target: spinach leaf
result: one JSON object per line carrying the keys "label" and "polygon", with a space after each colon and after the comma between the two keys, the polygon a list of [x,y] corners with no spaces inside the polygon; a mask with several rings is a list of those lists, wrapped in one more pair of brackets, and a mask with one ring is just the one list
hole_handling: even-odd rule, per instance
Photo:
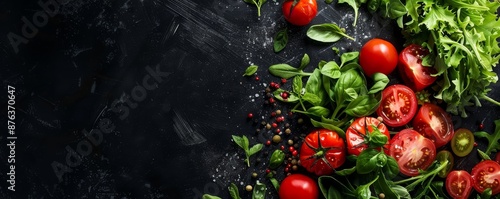
{"label": "spinach leaf", "polygon": [[256,73],[258,69],[258,66],[256,65],[252,65],[248,67],[247,68],[244,73],[243,76],[250,76]]}
{"label": "spinach leaf", "polygon": [[342,29],[337,25],[333,23],[326,23],[322,24],[318,24],[310,26],[306,33],[307,36],[311,39],[320,42],[328,43],[337,41],[344,37],[348,38],[349,39],[353,40],[355,39],[351,37],[345,33],[345,29]]}
{"label": "spinach leaf", "polygon": [[286,46],[288,42],[288,39],[287,28],[285,28],[279,31],[278,31],[274,37],[273,42],[273,48],[275,53],[282,51]]}

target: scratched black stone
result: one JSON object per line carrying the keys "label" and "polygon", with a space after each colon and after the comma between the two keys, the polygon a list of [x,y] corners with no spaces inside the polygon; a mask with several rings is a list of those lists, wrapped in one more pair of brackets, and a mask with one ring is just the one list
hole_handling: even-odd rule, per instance
{"label": "scratched black stone", "polygon": [[[17,104],[16,193],[8,191],[6,180],[6,134],[1,134],[0,163],[0,198],[201,198],[201,194],[208,193],[228,198],[227,186],[232,182],[241,186],[255,183],[249,177],[251,172],[266,169],[265,164],[245,166],[242,153],[230,140],[231,134],[247,134],[253,143],[265,140],[267,133],[252,137],[255,126],[244,118],[249,111],[264,117],[272,109],[263,105],[264,83],[277,80],[265,71],[268,65],[285,62],[297,65],[304,52],[309,54],[313,65],[320,60],[338,59],[331,50],[332,46],[340,47],[342,52],[360,49],[361,45],[372,37],[381,37],[401,46],[403,39],[394,23],[361,10],[357,26],[353,28],[353,11],[346,5],[328,5],[318,0],[319,13],[312,23],[334,22],[347,29],[347,33],[355,37],[356,41],[343,39],[334,44],[318,44],[305,39],[306,27],[294,27],[287,24],[281,15],[279,1],[269,0],[262,8],[262,16],[258,18],[256,8],[238,0],[122,0],[86,1],[70,0],[58,7],[57,14],[48,18],[47,23],[38,29],[34,36],[18,46],[17,53],[6,36],[10,33],[22,35],[23,17],[31,21],[34,14],[45,10],[35,1],[0,1],[0,56],[2,87],[15,86]],[[485,102],[482,108],[470,110],[469,119],[454,117],[455,126],[476,129],[478,122],[484,121],[485,130],[490,132],[494,129],[493,122],[500,113],[499,108]],[[102,140],[91,145],[91,151],[69,167],[66,157],[90,140],[84,135],[94,129],[99,129],[102,122],[114,126],[113,132],[102,133]],[[289,44],[282,53],[276,54],[272,52],[272,36],[284,27],[289,28]],[[257,82],[241,76],[245,68],[252,63],[261,66],[258,72],[261,81]],[[54,162],[67,166],[72,170],[62,174],[60,180],[53,169]],[[475,156],[458,160],[457,168],[470,169]],[[268,183],[268,198],[278,198]],[[494,85],[490,96],[499,96],[498,85]],[[485,140],[478,140],[479,148],[485,147]],[[250,194],[240,189],[242,196],[249,198]],[[145,89],[144,78],[148,85],[154,85]],[[269,183],[262,175],[261,182]],[[128,111],[118,109],[127,106]],[[7,94],[0,94],[4,100]]]}

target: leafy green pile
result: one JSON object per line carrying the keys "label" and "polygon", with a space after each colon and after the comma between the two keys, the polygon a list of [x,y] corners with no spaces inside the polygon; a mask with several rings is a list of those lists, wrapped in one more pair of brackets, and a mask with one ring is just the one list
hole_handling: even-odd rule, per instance
{"label": "leafy green pile", "polygon": [[[269,67],[269,72],[273,75],[287,79],[293,78],[292,88],[288,91],[280,88],[274,91],[274,96],[281,101],[294,104],[293,112],[302,113],[310,117],[312,125],[336,131],[340,136],[345,137],[344,130],[352,119],[365,116],[372,114],[376,110],[380,103],[381,97],[381,92],[389,82],[388,76],[380,73],[375,74],[369,82],[373,84],[370,89],[367,88],[368,82],[361,70],[361,68],[357,62],[359,52],[349,52],[341,55],[340,60],[340,65],[333,61],[320,61],[317,68],[310,72],[304,72],[303,70],[310,62],[309,56],[305,54],[299,67],[297,68],[285,63],[273,65]],[[304,86],[303,77],[308,77]]]}
{"label": "leafy green pile", "polygon": [[[440,76],[439,80],[434,88],[436,92],[435,97],[444,101],[447,105],[447,111],[456,115],[460,114],[463,117],[467,117],[465,106],[481,106],[480,100],[485,100],[500,105],[500,103],[487,96],[490,84],[497,82],[498,76],[493,70],[500,59],[500,48],[498,42],[500,35],[500,23],[497,12],[500,5],[500,1],[480,0],[440,0],[436,1],[428,0],[408,0],[404,3],[406,10],[406,14],[398,19],[398,24],[402,29],[408,43],[416,43],[427,47],[432,54],[424,58],[424,63],[429,66],[433,64],[437,71],[436,76]],[[389,10],[401,9],[399,0],[390,0]],[[389,15],[382,15],[389,18]]]}

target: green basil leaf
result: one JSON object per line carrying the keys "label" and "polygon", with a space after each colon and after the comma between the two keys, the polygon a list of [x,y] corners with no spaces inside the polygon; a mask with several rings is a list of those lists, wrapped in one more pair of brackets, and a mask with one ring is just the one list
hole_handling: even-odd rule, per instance
{"label": "green basil leaf", "polygon": [[259,143],[254,145],[248,150],[248,155],[251,156],[262,150],[263,146],[263,144]]}
{"label": "green basil leaf", "polygon": [[386,199],[387,198],[391,198],[398,199],[400,198],[392,189],[389,184],[390,183],[385,177],[383,173],[378,173],[379,177],[378,179],[373,185],[376,191],[376,192],[383,193],[384,193]]}
{"label": "green basil leaf", "polygon": [[368,94],[374,94],[381,91],[386,87],[390,80],[389,79],[385,74],[381,73],[376,73],[372,76],[374,83],[374,84],[370,89],[368,92]]}
{"label": "green basil leaf", "polygon": [[335,54],[340,54],[340,49],[339,48],[334,46],[335,47],[330,48],[334,51]]}
{"label": "green basil leaf", "polygon": [[271,183],[277,192],[279,192],[280,185],[278,180],[274,178],[270,178],[268,179],[272,182]]}
{"label": "green basil leaf", "polygon": [[340,176],[347,176],[353,174],[355,171],[356,173],[357,168],[356,170],[356,166],[355,166],[351,168],[347,168],[342,170],[335,171],[335,175],[336,174]]}
{"label": "green basil leaf", "polygon": [[202,195],[202,199],[222,199],[220,197],[207,194],[203,194],[205,195]]}
{"label": "green basil leaf", "polygon": [[359,13],[359,9],[360,5],[357,0],[338,0],[338,3],[346,3],[352,7],[354,11],[354,19],[353,26],[357,25],[356,24]]}
{"label": "green basil leaf", "polygon": [[385,166],[385,167],[382,168],[382,170],[384,174],[387,178],[392,179],[398,175],[399,173],[399,166],[397,162],[393,157],[389,156],[387,156],[387,162]]}
{"label": "green basil leaf", "polygon": [[242,75],[245,76],[250,76],[256,73],[258,69],[258,66],[256,65],[252,65],[248,67],[247,67],[244,74]]}
{"label": "green basil leaf", "polygon": [[345,109],[345,113],[351,116],[356,117],[362,117],[367,116],[375,112],[379,105],[380,105],[381,96],[380,94],[375,96],[371,95],[366,95],[360,96],[350,102]]}
{"label": "green basil leaf", "polygon": [[278,31],[274,37],[273,42],[274,40],[273,44],[274,52],[277,52],[275,53],[282,51],[286,46],[288,42],[288,39],[287,28],[285,28],[279,31]]}
{"label": "green basil leaf", "polygon": [[228,187],[230,195],[232,199],[241,199],[241,196],[240,198],[238,187],[233,183],[231,183],[229,187]]}
{"label": "green basil leaf", "polygon": [[382,133],[380,131],[375,125],[373,125],[373,129],[374,129],[371,134],[370,132],[369,139],[369,145],[375,147],[381,147],[388,143],[388,137]]}
{"label": "green basil leaf", "polygon": [[[293,92],[288,92],[280,88],[274,91],[273,92],[274,98],[275,98],[280,101],[284,102],[295,103],[299,101],[300,100],[298,95]],[[283,92],[287,92],[288,94],[288,98],[284,99],[281,95]],[[297,76],[295,77],[299,77],[301,76]]]}
{"label": "green basil leaf", "polygon": [[322,100],[321,98],[314,94],[306,92],[306,94],[305,92],[303,96],[302,94],[302,98],[303,100],[308,102],[315,106],[319,106],[321,104]]}
{"label": "green basil leaf", "polygon": [[235,135],[232,135],[232,137],[235,143],[246,152],[247,151],[248,151],[249,146],[249,142],[246,136],[242,135],[244,136],[240,137]]}
{"label": "green basil leaf", "polygon": [[272,154],[270,158],[270,160],[269,165],[271,169],[275,169],[282,165],[284,161],[285,157],[285,153],[281,150],[280,149],[276,149]]}
{"label": "green basil leaf", "polygon": [[337,199],[342,198],[342,196],[339,190],[336,189],[332,186],[330,186],[328,190],[328,194],[326,198],[329,199]]}
{"label": "green basil leaf", "polygon": [[301,60],[300,67],[297,69],[302,70],[310,63],[310,58],[307,53],[305,53],[302,58]]}
{"label": "green basil leaf", "polygon": [[360,153],[357,159],[356,164],[357,172],[360,174],[367,174],[372,172],[377,168],[378,158],[378,151],[374,149],[366,149]]}
{"label": "green basil leaf", "polygon": [[306,112],[307,112],[307,115],[312,116],[319,117],[317,118],[326,117],[330,115],[330,110],[327,108],[320,106],[315,106],[308,108]]}
{"label": "green basil leaf", "polygon": [[340,58],[341,62],[341,66],[342,66],[347,63],[351,61],[356,60],[359,56],[359,52],[349,52],[347,53],[343,53]]}
{"label": "green basil leaf", "polygon": [[383,153],[379,153],[377,156],[377,164],[376,162],[377,167],[384,167],[386,165],[388,157],[387,159],[387,155]]}
{"label": "green basil leaf", "polygon": [[320,98],[321,99],[322,99],[323,91],[321,83],[322,83],[321,72],[319,69],[315,69],[313,72],[313,73],[308,79],[305,86],[306,92],[314,94]]}
{"label": "green basil leaf", "polygon": [[334,1],[332,0],[325,0],[325,3],[330,4]]}
{"label": "green basil leaf", "polygon": [[391,185],[391,187],[392,191],[402,199],[410,199],[412,198],[410,194],[409,195],[409,191],[404,187],[399,185]]}
{"label": "green basil leaf", "polygon": [[266,188],[265,184],[261,183],[257,181],[255,186],[253,190],[252,199],[265,199],[266,193]]}
{"label": "green basil leaf", "polygon": [[373,13],[377,11],[380,5],[380,0],[369,0],[367,5],[369,12]]}
{"label": "green basil leaf", "polygon": [[492,189],[490,188],[485,189],[481,194],[481,197],[479,198],[484,199],[490,199],[492,195]]}
{"label": "green basil leaf", "polygon": [[346,34],[344,29],[342,29],[337,25],[333,23],[325,23],[323,24],[319,24],[310,26],[306,33],[307,36],[311,39],[320,42],[328,43],[337,41],[344,37],[354,40],[355,39]]}
{"label": "green basil leaf", "polygon": [[302,74],[301,70],[298,69],[287,64],[276,64],[269,67],[269,71],[272,75],[283,78],[288,79],[297,75],[301,75]]}
{"label": "green basil leaf", "polygon": [[333,61],[329,61],[322,67],[320,72],[321,72],[322,75],[329,77],[333,79],[338,79],[341,75],[340,68],[337,64],[337,63]]}
{"label": "green basil leaf", "polygon": [[295,76],[293,80],[292,91],[295,93],[300,95],[302,92],[303,85],[302,76]]}
{"label": "green basil leaf", "polygon": [[371,197],[371,193],[370,186],[378,180],[379,176],[378,175],[375,179],[366,184],[358,186],[356,190],[357,198],[368,199],[372,198]]}
{"label": "green basil leaf", "polygon": [[315,127],[320,127],[328,129],[334,131],[338,133],[340,137],[345,138],[345,131],[338,127],[332,124],[321,122],[318,121],[311,118],[311,124]]}
{"label": "green basil leaf", "polygon": [[345,100],[348,101],[353,101],[351,100],[356,99],[358,98],[358,94],[356,90],[353,88],[346,88],[344,91],[346,98]]}
{"label": "green basil leaf", "polygon": [[334,93],[335,101],[337,104],[337,106],[341,106],[346,101],[350,98],[349,94],[345,92],[347,88],[352,88],[357,93],[361,93],[364,87],[366,90],[366,87],[364,79],[358,71],[358,70],[351,69],[342,73],[341,77],[339,78],[334,87]]}

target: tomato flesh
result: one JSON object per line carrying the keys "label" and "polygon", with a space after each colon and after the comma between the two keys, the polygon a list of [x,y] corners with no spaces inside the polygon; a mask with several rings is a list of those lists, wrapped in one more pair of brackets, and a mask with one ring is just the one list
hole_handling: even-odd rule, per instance
{"label": "tomato flesh", "polygon": [[386,87],[382,92],[382,98],[381,103],[377,110],[378,116],[382,117],[384,123],[389,126],[394,127],[399,127],[405,125],[411,121],[417,110],[417,99],[415,93],[408,87],[404,85],[397,84]]}
{"label": "tomato flesh", "polygon": [[469,154],[472,150],[474,146],[474,136],[470,130],[463,128],[459,128],[455,133],[455,134],[452,139],[451,143],[451,147],[454,154],[460,157],[463,157]]}
{"label": "tomato flesh", "polygon": [[388,140],[387,144],[385,148],[389,147],[388,146],[390,135],[388,128],[381,121],[376,118],[372,117],[362,117],[355,120],[346,131],[346,140],[348,153],[354,155],[358,156],[361,152],[368,148],[366,137],[366,133],[369,132],[369,133],[374,132],[376,127],[383,135],[387,136]]}
{"label": "tomato flesh", "polygon": [[307,199],[317,199],[319,195],[319,189],[316,182],[312,179],[305,175],[301,174],[293,174],[288,176],[281,182],[279,192],[279,199],[292,199],[296,198]]}
{"label": "tomato flesh", "polygon": [[437,148],[446,145],[452,138],[454,134],[453,125],[450,115],[440,107],[434,104],[428,103],[424,103],[419,110],[415,116],[413,122],[413,126],[415,130],[433,141]]}
{"label": "tomato flesh", "polygon": [[473,184],[473,180],[471,176],[467,171],[463,170],[454,170],[456,171],[451,171],[448,175],[445,182],[445,186],[448,193],[453,199],[467,199],[471,193]]}
{"label": "tomato flesh", "polygon": [[340,167],[344,163],[346,158],[344,140],[335,132],[330,130],[324,129],[318,129],[308,134],[304,140],[300,150],[300,161],[302,166],[308,171],[314,173],[319,176],[332,174],[334,171],[334,169]]}
{"label": "tomato flesh", "polygon": [[369,77],[378,72],[388,75],[394,71],[397,65],[398,61],[398,54],[396,48],[389,42],[385,40],[376,38],[370,40],[363,45],[360,51],[359,62],[366,76]]}
{"label": "tomato flesh", "polygon": [[411,44],[401,51],[399,55],[398,70],[405,84],[411,88],[416,91],[420,91],[434,83],[436,81],[437,77],[430,75],[438,72],[432,67],[423,66],[422,61],[425,56],[429,54],[429,51],[421,46],[416,44]]}
{"label": "tomato flesh", "polygon": [[486,188],[491,188],[493,195],[500,193],[500,164],[494,161],[490,160],[484,160],[473,167],[471,172],[472,176],[474,189],[481,194]]}
{"label": "tomato flesh", "polygon": [[435,159],[436,155],[436,150],[434,145],[431,140],[426,138],[417,132],[411,129],[404,129],[398,133],[392,138],[390,142],[389,155],[394,158],[395,158],[399,166],[401,173],[407,176],[415,176],[419,174],[419,170],[424,170],[428,168],[432,163]]}
{"label": "tomato flesh", "polygon": [[314,19],[317,14],[317,4],[316,0],[298,0],[296,4],[294,6],[294,0],[287,0],[283,3],[282,8],[282,12],[285,19],[285,20],[294,25],[299,26],[303,26],[308,24]]}

